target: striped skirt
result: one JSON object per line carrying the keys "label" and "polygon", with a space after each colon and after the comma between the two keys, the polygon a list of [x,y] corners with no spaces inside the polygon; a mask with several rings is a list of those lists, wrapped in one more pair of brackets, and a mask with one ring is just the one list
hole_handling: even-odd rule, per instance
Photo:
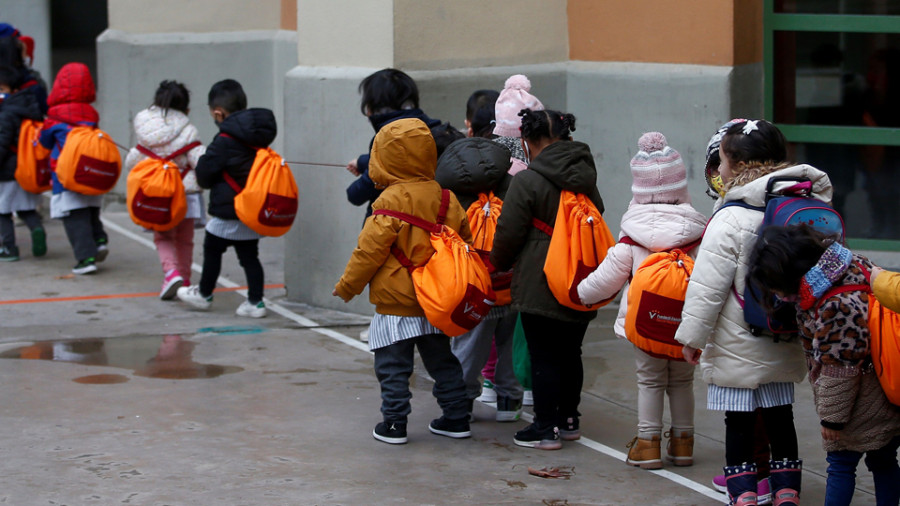
{"label": "striped skirt", "polygon": [[760,385],[757,389],[724,387],[712,384],[708,385],[707,409],[715,411],[735,411],[746,412],[753,411],[759,408],[767,408],[784,405],[793,404],[794,400],[794,383],[788,382],[774,382]]}

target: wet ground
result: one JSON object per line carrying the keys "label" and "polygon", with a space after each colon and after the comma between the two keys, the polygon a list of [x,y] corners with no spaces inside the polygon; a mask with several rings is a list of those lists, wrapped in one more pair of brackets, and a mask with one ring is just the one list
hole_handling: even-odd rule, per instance
{"label": "wet ground", "polygon": [[[227,252],[219,291],[209,312],[190,311],[178,303],[158,300],[161,274],[151,240],[122,213],[105,212],[112,253],[95,276],[72,276],[74,262],[60,222],[47,221],[50,252],[45,258],[31,259],[27,229],[16,227],[23,260],[0,265],[0,456],[0,505],[349,504],[722,504],[725,496],[709,489],[710,478],[719,472],[725,455],[722,414],[705,411],[705,384],[696,382],[697,428],[694,466],[650,472],[626,466],[622,461],[636,422],[636,391],[630,347],[611,334],[615,308],[605,308],[589,329],[584,348],[585,380],[582,407],[582,441],[565,443],[561,451],[547,452],[513,446],[512,434],[527,422],[494,423],[492,406],[476,403],[472,439],[454,440],[430,434],[426,424],[440,414],[423,371],[412,378],[413,402],[408,445],[392,446],[373,440],[371,430],[380,419],[380,401],[370,353],[357,339],[368,318],[288,302],[283,287],[283,240],[266,238],[261,244],[271,309],[267,319],[241,319],[233,314],[242,299],[243,274],[232,252]],[[825,463],[808,385],[801,384],[795,411],[804,459],[803,504],[822,504]],[[865,470],[853,504],[875,504],[870,481]],[[560,470],[558,479],[529,475],[529,470]],[[200,262],[203,231],[196,232],[195,262]]]}

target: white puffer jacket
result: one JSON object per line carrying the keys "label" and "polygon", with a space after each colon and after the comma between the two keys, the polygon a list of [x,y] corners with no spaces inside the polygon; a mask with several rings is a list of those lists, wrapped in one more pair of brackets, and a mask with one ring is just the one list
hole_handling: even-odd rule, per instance
{"label": "white puffer jacket", "polygon": [[[703,351],[700,361],[703,380],[716,386],[754,389],[763,384],[775,382],[800,382],[805,378],[807,369],[802,348],[796,341],[776,343],[771,337],[757,337],[752,335],[743,317],[743,311],[735,292],[743,294],[749,261],[764,214],[755,210],[738,207],[729,207],[714,213],[707,227],[687,290],[682,322],[674,338],[681,343]],[[827,174],[809,165],[797,165],[763,175],[741,186],[734,187],[716,203],[717,211],[724,202],[741,200],[753,206],[764,206],[766,185],[772,176],[806,177],[812,181],[812,194],[816,198],[829,203],[832,195],[832,186]]]}
{"label": "white puffer jacket", "polygon": [[[694,209],[690,204],[631,204],[622,219],[620,237],[627,236],[642,246],[635,246],[619,242],[609,249],[604,260],[598,268],[578,285],[578,293],[582,300],[588,303],[593,303],[613,297],[628,281],[648,255],[655,252],[666,251],[694,242],[702,236],[706,223],[706,217]],[[627,293],[622,297],[614,329],[617,336],[625,338],[625,322],[627,306]],[[695,255],[697,247],[690,254]]]}
{"label": "white puffer jacket", "polygon": [[[199,141],[198,131],[190,122],[188,117],[179,111],[170,109],[164,110],[156,106],[140,111],[134,118],[133,124],[138,143],[161,157],[167,156],[177,151],[192,142]],[[190,169],[183,179],[186,193],[198,193],[202,190],[197,183],[193,169],[201,156],[205,153],[205,146],[199,145],[185,154],[177,157],[172,161],[182,169]],[[141,153],[135,148],[131,149],[126,157],[123,169],[127,172],[147,156]]]}

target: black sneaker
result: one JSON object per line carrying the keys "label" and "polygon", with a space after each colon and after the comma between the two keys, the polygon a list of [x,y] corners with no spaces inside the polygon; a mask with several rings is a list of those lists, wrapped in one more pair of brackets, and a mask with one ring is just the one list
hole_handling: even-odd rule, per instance
{"label": "black sneaker", "polygon": [[460,420],[449,420],[443,416],[433,420],[429,425],[429,429],[432,433],[453,438],[467,438],[471,436],[470,425],[467,417]]}
{"label": "black sneaker", "polygon": [[555,426],[545,429],[540,428],[533,423],[524,429],[517,432],[514,437],[514,443],[519,446],[528,447],[544,450],[555,450],[560,449],[562,445],[559,436],[558,430]]}
{"label": "black sneaker", "polygon": [[72,270],[73,273],[81,275],[94,273],[98,270],[94,259],[95,258],[91,257],[86,259],[79,262]]}
{"label": "black sneaker", "polygon": [[519,420],[522,410],[522,401],[503,396],[498,396],[497,403],[496,422],[513,422]]}
{"label": "black sneaker", "polygon": [[475,421],[474,412],[474,399],[469,399],[467,404],[468,414],[468,421],[471,423]]}
{"label": "black sneaker", "polygon": [[394,422],[382,422],[377,424],[373,431],[373,437],[378,440],[390,444],[403,444],[407,443],[407,438],[406,423]]}
{"label": "black sneaker", "polygon": [[576,416],[565,418],[558,426],[560,439],[567,441],[572,441],[580,439],[579,418]]}
{"label": "black sneaker", "polygon": [[18,246],[11,246],[9,247],[0,247],[0,261],[4,261],[8,262],[17,261],[20,259],[19,255]]}

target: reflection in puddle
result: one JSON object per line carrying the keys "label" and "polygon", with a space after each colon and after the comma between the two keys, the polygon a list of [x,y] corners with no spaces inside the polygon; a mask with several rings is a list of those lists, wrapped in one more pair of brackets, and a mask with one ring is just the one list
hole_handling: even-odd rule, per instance
{"label": "reflection in puddle", "polygon": [[[176,335],[166,335],[161,340],[158,336],[114,339],[87,339],[37,342],[31,345],[12,349],[0,353],[0,359],[22,359],[43,360],[74,363],[91,366],[102,366],[132,369],[135,375],[152,378],[173,379],[190,379],[213,378],[226,374],[243,371],[242,367],[211,364],[201,364],[193,361],[192,354],[196,343],[185,340]],[[115,374],[95,374],[74,379],[77,383],[92,384],[102,384],[123,383],[130,379],[126,376]]]}

